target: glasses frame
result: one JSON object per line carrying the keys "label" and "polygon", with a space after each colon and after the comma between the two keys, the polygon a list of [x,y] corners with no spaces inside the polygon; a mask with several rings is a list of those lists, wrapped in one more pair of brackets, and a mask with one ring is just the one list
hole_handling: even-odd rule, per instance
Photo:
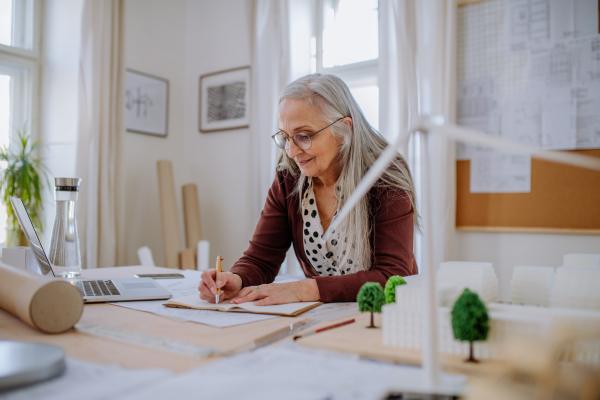
{"label": "glasses frame", "polygon": [[[287,135],[280,130],[275,134],[271,136],[277,147],[283,150],[288,150],[290,146],[289,145],[289,140],[292,139],[297,147],[303,150],[309,150],[312,146],[312,137],[317,134],[323,131],[345,118],[346,117],[342,117],[320,130],[310,134],[306,134],[298,133],[294,135],[290,136]],[[301,148],[296,141],[295,137],[301,134],[309,138],[310,144],[307,148]],[[286,146],[280,147],[276,139],[277,136],[282,136],[287,139]]]}

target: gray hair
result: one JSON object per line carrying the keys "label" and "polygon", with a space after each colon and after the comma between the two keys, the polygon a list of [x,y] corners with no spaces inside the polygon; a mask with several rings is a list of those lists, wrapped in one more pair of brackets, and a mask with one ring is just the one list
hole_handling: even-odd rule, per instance
{"label": "gray hair", "polygon": [[[341,193],[337,192],[340,209],[349,197],[365,174],[389,143],[368,123],[346,84],[338,77],[334,75],[311,74],[298,79],[285,87],[280,95],[279,103],[287,99],[304,100],[306,104],[319,111],[325,122],[329,124],[343,117],[350,117],[353,122],[353,129],[344,123],[336,124],[331,127],[333,136],[343,138],[336,160],[341,171],[337,186],[341,187]],[[341,267],[349,257],[353,261],[351,265],[346,264],[345,268],[351,267],[349,274],[370,269],[372,251],[369,238],[372,229],[370,209],[366,195],[345,219],[341,226],[342,237],[346,237],[347,241],[341,244],[340,254],[347,254],[339,263]],[[382,176],[377,186],[395,189],[408,196],[415,212],[414,223],[418,227],[419,216],[416,210],[415,191],[412,178],[406,162],[402,156],[399,154]],[[283,149],[278,156],[277,171],[286,171],[298,178],[296,190],[293,194],[302,198],[302,193],[307,177],[303,175],[294,160],[288,157]]]}

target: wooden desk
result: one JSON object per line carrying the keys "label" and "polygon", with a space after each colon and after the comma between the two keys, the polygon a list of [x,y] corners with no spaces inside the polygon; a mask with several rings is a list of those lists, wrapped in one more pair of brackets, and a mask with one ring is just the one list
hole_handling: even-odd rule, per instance
{"label": "wooden desk", "polygon": [[[193,322],[181,322],[157,315],[116,306],[104,303],[85,304],[83,315],[78,323],[85,324],[97,324],[108,327],[205,346],[214,346],[227,351],[288,325],[298,318],[282,317],[226,328],[217,328]],[[220,358],[201,359],[81,333],[74,330],[65,333],[52,335],[42,333],[24,323],[16,317],[0,309],[0,340],[18,340],[39,342],[57,345],[63,348],[70,357],[101,363],[117,363],[124,367],[131,368],[156,367],[166,368],[176,372],[183,372]],[[172,269],[153,267],[118,267],[88,270],[84,270],[82,274],[84,278],[127,278],[139,273],[174,273]]]}

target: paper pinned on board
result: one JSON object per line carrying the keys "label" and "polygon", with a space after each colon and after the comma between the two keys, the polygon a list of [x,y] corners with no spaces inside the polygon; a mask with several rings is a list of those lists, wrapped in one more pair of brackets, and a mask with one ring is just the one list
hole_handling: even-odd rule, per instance
{"label": "paper pinned on board", "polygon": [[531,157],[528,155],[503,152],[499,152],[492,155],[484,156],[476,156],[471,159],[470,180],[470,189],[472,193],[527,193],[531,191]]}

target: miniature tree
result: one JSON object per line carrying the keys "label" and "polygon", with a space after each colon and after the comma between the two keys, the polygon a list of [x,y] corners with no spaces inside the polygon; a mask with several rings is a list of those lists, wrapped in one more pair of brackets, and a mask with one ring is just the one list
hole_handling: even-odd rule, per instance
{"label": "miniature tree", "polygon": [[374,319],[373,312],[381,313],[381,305],[385,304],[385,297],[383,289],[379,283],[373,282],[366,282],[361,288],[358,294],[357,299],[360,312],[371,312],[371,324],[367,328],[377,328],[374,324]]}
{"label": "miniature tree", "polygon": [[454,336],[457,340],[469,341],[470,345],[469,358],[465,361],[472,362],[477,362],[473,355],[473,342],[485,340],[489,332],[489,317],[485,306],[476,293],[472,292],[468,289],[465,289],[460,297],[456,301],[452,310],[452,325]]}
{"label": "miniature tree", "polygon": [[385,286],[384,292],[385,298],[385,303],[387,304],[395,302],[395,292],[396,286],[406,284],[406,281],[400,276],[391,276],[388,280]]}

